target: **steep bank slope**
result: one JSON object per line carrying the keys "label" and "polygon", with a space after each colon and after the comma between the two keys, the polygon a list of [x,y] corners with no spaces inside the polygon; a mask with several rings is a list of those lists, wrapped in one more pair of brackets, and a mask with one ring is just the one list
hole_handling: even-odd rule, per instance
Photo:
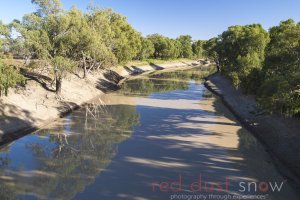
{"label": "steep bank slope", "polygon": [[[224,103],[245,126],[249,129],[264,143],[267,148],[266,150],[270,152],[274,159],[285,176],[297,184],[299,188],[300,166],[300,125],[299,120],[293,119],[287,119],[278,115],[269,115],[261,109],[259,107],[253,97],[244,95],[233,87],[230,81],[219,73],[217,73],[208,77],[205,83],[205,86],[214,93],[221,97]],[[286,165],[289,169],[285,168]]]}
{"label": "steep bank slope", "polygon": [[88,79],[82,79],[77,75],[71,74],[63,81],[62,90],[62,95],[61,99],[57,99],[56,95],[52,92],[48,91],[42,87],[40,83],[32,80],[27,81],[26,88],[11,90],[8,97],[1,97],[0,102],[0,145],[4,144],[45,125],[76,108],[88,101],[104,93],[105,92],[117,88],[116,83],[123,77],[133,74],[138,74],[143,72],[171,68],[199,65],[201,63],[194,61],[196,62],[185,62],[157,65],[152,65],[136,67],[116,68],[111,70],[107,70],[89,75]]}

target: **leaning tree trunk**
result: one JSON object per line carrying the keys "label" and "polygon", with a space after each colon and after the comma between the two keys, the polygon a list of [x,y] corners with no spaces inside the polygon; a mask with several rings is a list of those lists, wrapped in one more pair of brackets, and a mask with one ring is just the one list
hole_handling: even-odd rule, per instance
{"label": "leaning tree trunk", "polygon": [[57,95],[61,95],[62,87],[62,77],[60,76],[56,76],[56,93]]}
{"label": "leaning tree trunk", "polygon": [[83,57],[83,63],[84,73],[83,78],[86,78],[87,74],[87,68],[86,63],[86,59],[87,58]]}

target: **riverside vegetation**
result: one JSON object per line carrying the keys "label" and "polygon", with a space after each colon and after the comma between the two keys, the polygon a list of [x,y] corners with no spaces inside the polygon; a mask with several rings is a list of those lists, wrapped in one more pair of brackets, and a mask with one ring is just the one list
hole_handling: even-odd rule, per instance
{"label": "riverside vegetation", "polygon": [[[50,76],[55,84],[55,92],[59,95],[61,91],[62,82],[67,73],[72,72],[79,68],[84,71],[83,79],[92,71],[110,67],[119,64],[124,64],[132,60],[158,59],[167,60],[181,58],[190,58],[201,57],[202,47],[201,41],[197,41],[193,42],[191,36],[181,36],[177,39],[172,39],[156,34],[147,37],[143,37],[127,22],[126,18],[114,12],[110,9],[104,9],[90,6],[87,12],[84,13],[75,7],[68,10],[63,10],[59,0],[31,0],[37,7],[37,11],[33,13],[25,15],[21,21],[15,20],[7,25],[0,23],[1,45],[1,49],[2,57],[9,57],[20,58],[24,60],[25,64],[23,65],[26,71],[33,71],[45,76]],[[9,88],[24,83],[24,78],[19,72],[18,68],[0,64],[0,71],[1,75],[0,84],[0,90],[7,95]]]}
{"label": "riverside vegetation", "polygon": [[[190,35],[179,36],[176,40],[157,34],[144,37],[133,28],[123,16],[110,10],[91,6],[85,13],[74,7],[69,10],[63,10],[60,0],[31,0],[37,7],[36,12],[25,15],[21,21],[15,20],[9,24],[0,23],[0,46],[2,60],[0,64],[0,93],[7,95],[9,88],[26,84],[26,72],[36,72],[45,77],[49,77],[55,85],[53,91],[60,95],[63,80],[67,73],[71,73],[78,69],[83,70],[83,79],[92,71],[107,68],[134,60],[142,60],[153,59],[168,60],[180,58],[191,58],[196,59],[205,57],[215,61],[220,71],[232,80],[235,87],[240,88],[246,93],[255,95],[261,105],[267,108],[272,112],[279,112],[287,116],[300,116],[300,24],[290,19],[282,22],[268,31],[264,30],[260,24],[230,27],[220,35],[207,41],[193,41]],[[21,65],[16,62],[7,62],[7,58],[19,58],[25,63]]]}
{"label": "riverside vegetation", "polygon": [[296,23],[291,19],[283,21],[277,26],[270,28],[269,32],[265,31],[260,24],[256,24],[244,26],[233,26],[217,37],[209,40],[205,43],[205,48],[208,53],[208,56],[216,62],[220,71],[231,79],[236,88],[240,88],[246,93],[255,95],[260,104],[272,112],[278,112],[290,117],[300,116],[300,23]]}

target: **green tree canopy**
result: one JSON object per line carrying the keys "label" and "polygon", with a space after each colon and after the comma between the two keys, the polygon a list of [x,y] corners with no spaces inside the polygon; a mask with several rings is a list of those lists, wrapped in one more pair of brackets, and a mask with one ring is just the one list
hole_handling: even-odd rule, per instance
{"label": "green tree canopy", "polygon": [[193,54],[192,43],[192,37],[189,35],[182,35],[177,38],[177,39],[181,44],[181,46],[180,57],[185,58],[192,58]]}
{"label": "green tree canopy", "polygon": [[194,41],[192,45],[192,48],[193,54],[195,57],[196,58],[202,58],[204,53],[203,44],[204,46],[204,41],[202,40],[196,40],[198,41]]}
{"label": "green tree canopy", "polygon": [[18,84],[24,84],[25,82],[25,81],[24,77],[20,74],[18,69],[11,66],[6,65],[0,62],[0,96],[4,93],[7,97],[9,88],[14,87]]}
{"label": "green tree canopy", "polygon": [[141,49],[138,55],[138,59],[142,60],[145,59],[152,57],[155,51],[155,49],[154,45],[150,39],[141,37],[142,48]]}
{"label": "green tree canopy", "polygon": [[244,83],[245,89],[247,89],[249,75],[253,72],[262,68],[264,61],[265,49],[269,41],[269,36],[268,32],[264,30],[260,24],[251,24],[253,25],[239,26],[235,26],[229,27],[227,31],[223,32],[220,38],[221,43],[218,50],[219,52],[219,60],[223,67],[223,72],[230,76],[236,80],[235,85],[239,87],[239,83]]}
{"label": "green tree canopy", "polygon": [[263,68],[264,76],[264,80],[258,92],[260,102],[271,110],[278,111],[287,115],[300,115],[300,23],[296,24],[292,19],[280,22],[279,26],[272,27],[270,30],[270,42],[267,47],[265,63]]}

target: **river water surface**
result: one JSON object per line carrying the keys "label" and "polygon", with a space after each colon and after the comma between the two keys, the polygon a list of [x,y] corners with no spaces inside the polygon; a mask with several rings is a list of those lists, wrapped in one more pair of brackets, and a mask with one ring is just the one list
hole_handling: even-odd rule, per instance
{"label": "river water surface", "polygon": [[124,83],[119,91],[101,96],[101,100],[97,98],[81,109],[52,124],[45,128],[22,138],[0,149],[0,199],[103,199],[253,199],[297,200],[296,192],[277,171],[268,155],[262,146],[248,131],[243,128],[226,108],[222,104],[219,99],[215,97],[204,87],[202,79],[208,73],[205,69],[196,68],[172,72],[156,72],[133,79]]}

